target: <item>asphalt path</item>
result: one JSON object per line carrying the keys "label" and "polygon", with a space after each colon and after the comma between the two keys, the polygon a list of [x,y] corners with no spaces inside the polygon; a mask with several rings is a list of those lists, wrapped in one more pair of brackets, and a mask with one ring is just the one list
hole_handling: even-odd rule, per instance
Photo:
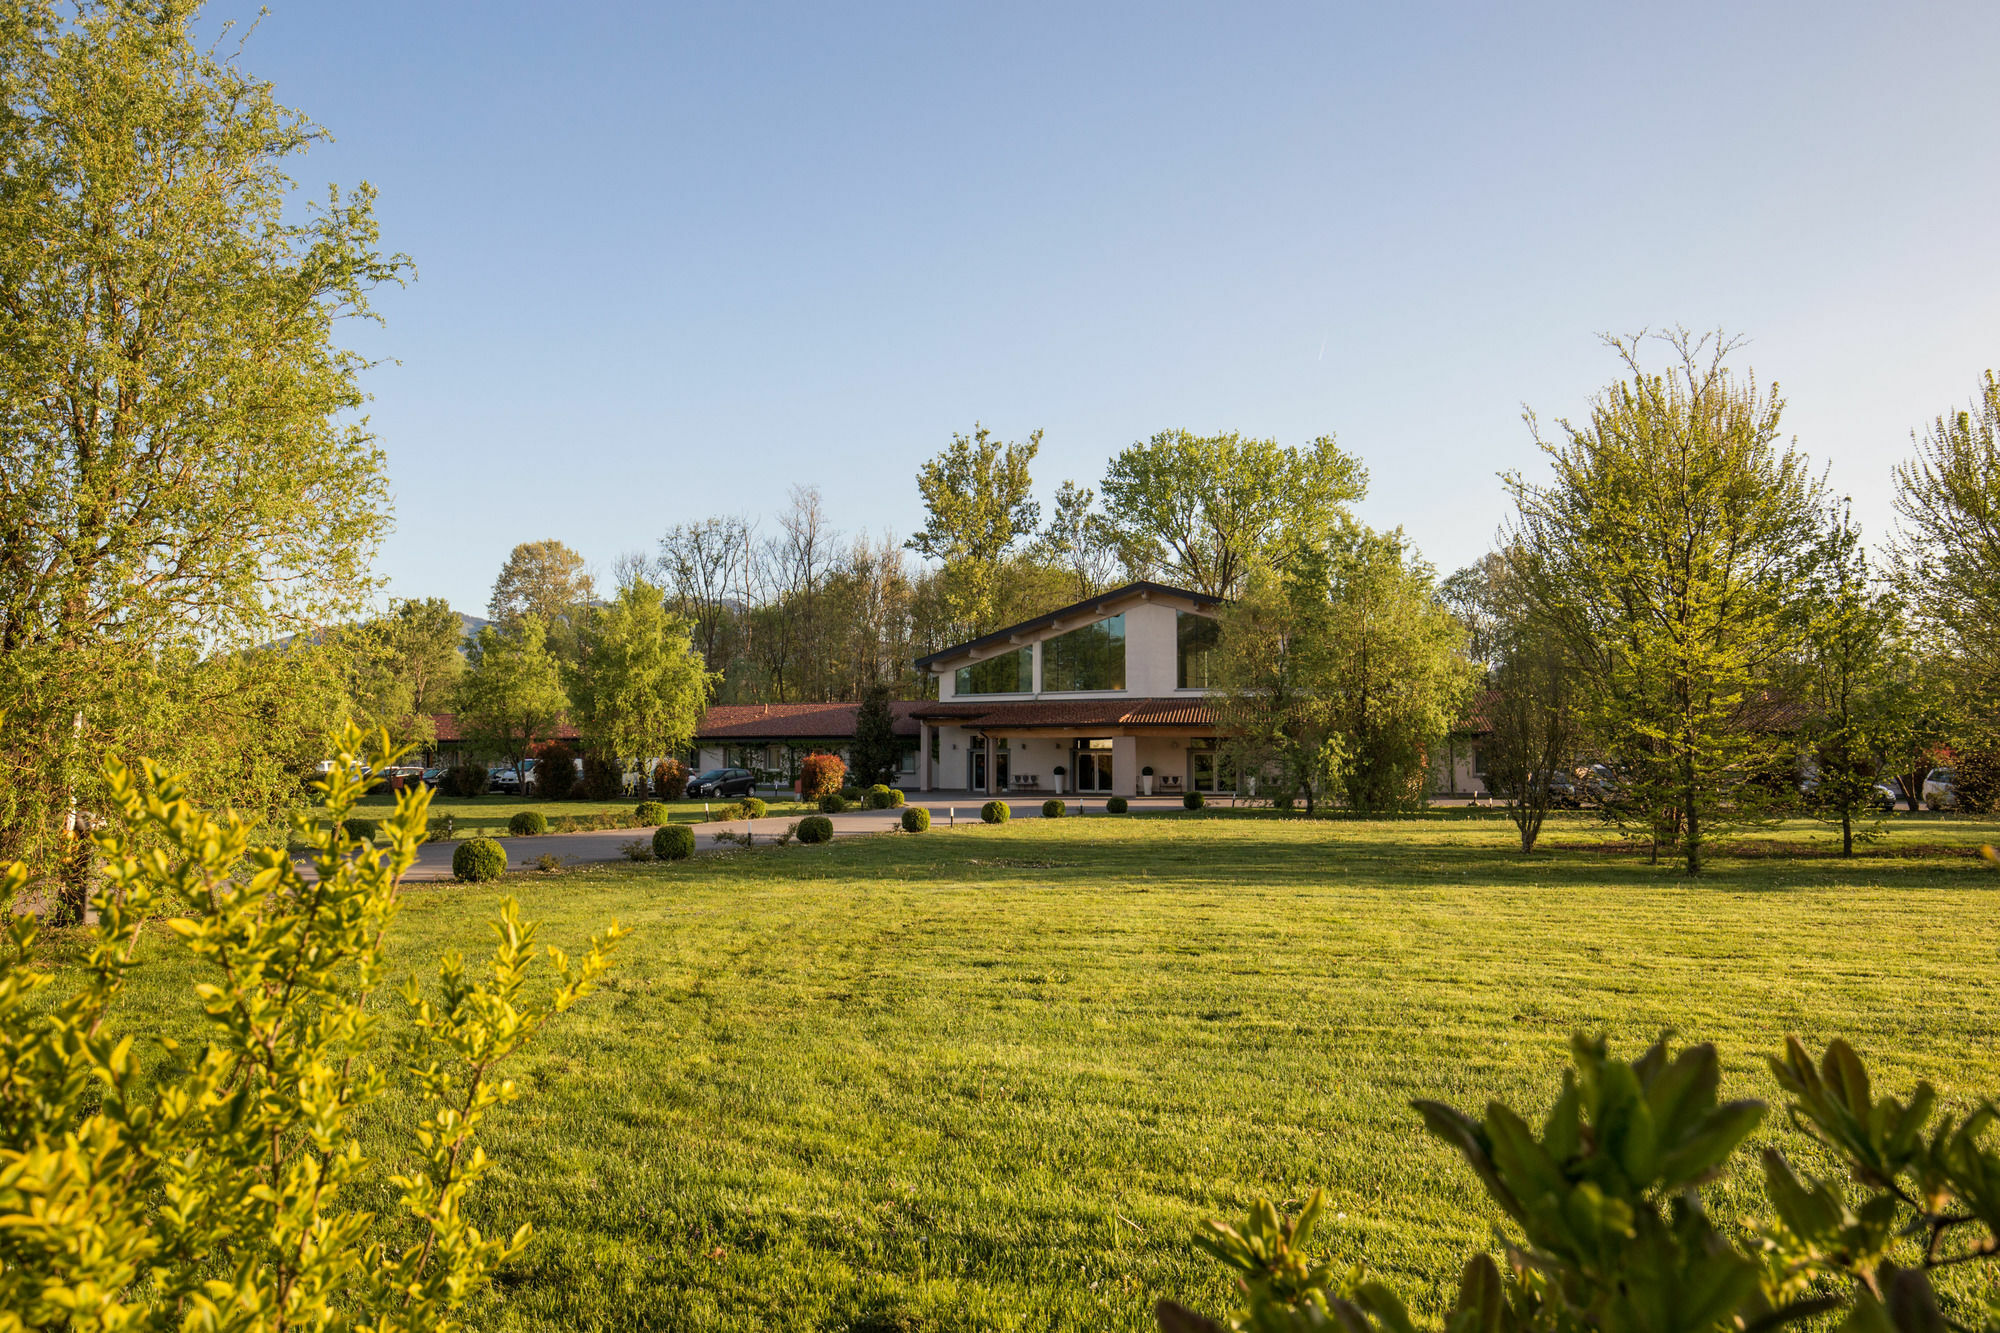
{"label": "asphalt path", "polygon": [[[543,855],[553,856],[564,866],[625,861],[624,844],[652,838],[653,826],[637,826],[627,829],[495,838],[507,853],[509,870],[534,868]],[[740,850],[738,843],[717,843],[716,834],[750,832],[759,843],[776,836],[805,815],[773,816],[753,821],[718,821],[688,826],[695,832],[697,853]],[[924,797],[909,802],[932,812],[932,831],[945,831],[955,823],[978,825],[984,797],[965,795],[956,797]],[[899,830],[901,809],[852,811],[830,816],[836,838],[850,838]],[[451,859],[458,843],[433,843],[420,847],[416,864],[406,878],[411,881],[451,880]],[[1013,819],[1040,819],[1043,796],[1028,794],[1009,799]],[[1066,797],[1068,813],[1103,814],[1104,796]],[[1132,798],[1131,808],[1181,808],[1180,798]]]}

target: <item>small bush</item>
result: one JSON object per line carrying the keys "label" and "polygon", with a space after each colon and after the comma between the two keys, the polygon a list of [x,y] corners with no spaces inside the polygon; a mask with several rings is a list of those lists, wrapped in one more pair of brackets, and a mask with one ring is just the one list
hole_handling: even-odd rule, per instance
{"label": "small bush", "polygon": [[540,799],[554,801],[571,798],[577,784],[576,757],[574,750],[567,744],[559,741],[546,744],[537,750],[533,784],[535,793]]}
{"label": "small bush", "polygon": [[536,866],[537,870],[545,874],[559,873],[562,868],[562,863],[559,857],[552,853],[544,853],[537,859]]}
{"label": "small bush", "polygon": [[929,811],[922,807],[905,807],[901,817],[901,825],[904,831],[912,833],[922,833],[930,828],[931,820]]}
{"label": "small bush", "polygon": [[452,840],[455,836],[455,815],[447,813],[443,815],[427,818],[425,842],[440,842]]}
{"label": "small bush", "polygon": [[593,756],[585,759],[580,794],[586,799],[600,801],[616,800],[623,795],[623,772],[619,765],[603,758]]}
{"label": "small bush", "polygon": [[846,798],[838,792],[830,792],[821,796],[818,803],[820,811],[824,814],[838,814],[844,812],[848,806]]}
{"label": "small bush", "polygon": [[464,882],[484,882],[499,878],[506,871],[507,859],[505,849],[497,842],[488,838],[473,838],[461,843],[454,852],[452,867],[455,878]]}
{"label": "small bush", "polygon": [[835,834],[831,820],[822,815],[813,815],[802,820],[797,824],[796,838],[802,844],[817,844],[830,841]]}
{"label": "small bush", "polygon": [[801,794],[804,800],[815,801],[840,789],[846,773],[846,763],[837,755],[821,753],[805,755],[800,765]]}
{"label": "small bush", "polygon": [[1011,809],[1006,802],[994,799],[981,807],[981,818],[985,823],[997,825],[1007,823],[1011,818]]}
{"label": "small bush", "polygon": [[872,809],[888,809],[893,805],[892,790],[887,785],[878,783],[869,787],[866,793],[866,805]]}
{"label": "small bush", "polygon": [[670,821],[670,813],[666,805],[655,800],[640,803],[635,810],[635,819],[638,824],[644,826],[658,826]]}
{"label": "small bush", "polygon": [[1045,801],[1042,806],[1043,817],[1052,819],[1062,817],[1066,812],[1066,804],[1062,799],[1052,798]]}
{"label": "small bush", "polygon": [[449,795],[461,798],[469,798],[485,795],[490,781],[490,774],[484,766],[475,764],[463,764],[448,770],[442,784]]}
{"label": "small bush", "polygon": [[682,760],[662,758],[654,764],[651,774],[651,792],[656,801],[668,801],[684,798],[689,775],[687,765]]}
{"label": "small bush", "polygon": [[733,808],[743,812],[736,817],[751,819],[758,819],[766,817],[768,810],[768,805],[763,799],[752,796],[746,796]]}
{"label": "small bush", "polygon": [[1198,791],[1189,791],[1184,796],[1183,800],[1184,808],[1188,810],[1200,810],[1205,806],[1205,800],[1203,794]]}
{"label": "small bush", "polygon": [[378,831],[377,821],[371,818],[359,817],[352,817],[342,821],[341,827],[350,839],[373,841]]}
{"label": "small bush", "polygon": [[1293,809],[1295,804],[1295,798],[1290,792],[1274,797],[1272,801],[1273,808],[1283,811],[1289,811]]}
{"label": "small bush", "polygon": [[620,812],[600,812],[587,814],[559,815],[549,821],[549,831],[559,833],[602,831],[627,827],[630,819]]}
{"label": "small bush", "polygon": [[798,825],[796,821],[787,826],[780,834],[772,835],[772,841],[779,846],[784,846],[793,841],[796,836]]}
{"label": "small bush", "polygon": [[839,791],[840,796],[850,807],[862,805],[865,795],[863,790],[857,787],[849,786],[843,786]]}
{"label": "small bush", "polygon": [[509,833],[515,836],[538,836],[546,834],[549,830],[548,820],[540,811],[528,810],[516,813],[509,821]]}
{"label": "small bush", "polygon": [[1106,813],[1111,814],[1126,814],[1129,807],[1127,799],[1123,797],[1110,797],[1106,803]]}
{"label": "small bush", "polygon": [[619,844],[619,851],[629,860],[635,862],[648,862],[654,859],[655,855],[651,841],[643,838],[630,840]]}
{"label": "small bush", "polygon": [[685,825],[677,824],[663,824],[653,834],[651,844],[653,855],[663,861],[676,861],[686,859],[692,855],[695,849],[695,836],[692,829]]}
{"label": "small bush", "polygon": [[890,793],[890,808],[903,808],[907,802],[906,794],[900,789],[891,788]]}

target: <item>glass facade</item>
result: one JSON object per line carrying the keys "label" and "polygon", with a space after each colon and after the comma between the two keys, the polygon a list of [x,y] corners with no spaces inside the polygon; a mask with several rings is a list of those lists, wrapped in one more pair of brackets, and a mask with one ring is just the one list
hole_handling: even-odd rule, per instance
{"label": "glass facade", "polygon": [[1205,689],[1211,686],[1210,671],[1211,653],[1219,639],[1220,626],[1213,617],[1178,611],[1177,616],[1177,686],[1183,689]]}
{"label": "glass facade", "polygon": [[969,695],[1033,692],[1032,673],[1032,650],[1024,647],[959,669],[955,673],[955,695]]}
{"label": "glass facade", "polygon": [[1126,682],[1125,619],[1122,613],[1046,640],[1042,646],[1042,689],[1047,692],[1115,691],[1124,689]]}

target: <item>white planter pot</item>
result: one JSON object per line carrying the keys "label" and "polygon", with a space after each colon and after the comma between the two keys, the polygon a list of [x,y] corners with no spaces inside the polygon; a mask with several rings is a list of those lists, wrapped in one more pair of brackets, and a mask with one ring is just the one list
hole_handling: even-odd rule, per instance
{"label": "white planter pot", "polygon": [[1140,779],[1141,789],[1142,795],[1150,797],[1153,793],[1155,777],[1148,775],[1142,775]]}

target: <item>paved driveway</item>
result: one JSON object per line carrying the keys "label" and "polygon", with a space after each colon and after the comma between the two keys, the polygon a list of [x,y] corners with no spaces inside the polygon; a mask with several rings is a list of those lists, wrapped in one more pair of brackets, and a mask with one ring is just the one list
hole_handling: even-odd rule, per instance
{"label": "paved driveway", "polygon": [[[533,868],[542,855],[552,855],[565,865],[624,861],[622,846],[635,840],[651,840],[653,828],[649,827],[495,839],[506,850],[510,869]],[[953,822],[977,825],[983,797],[965,795],[916,798],[909,803],[931,810],[934,831],[947,831]],[[802,816],[770,817],[755,821],[716,822],[694,825],[697,853],[718,850],[714,834],[750,831],[760,839],[775,835]],[[900,828],[900,809],[852,811],[831,817],[837,839],[886,832]],[[409,881],[451,880],[451,860],[456,843],[437,843],[421,847]],[[1014,819],[1040,818],[1042,798],[1017,797],[1010,800]],[[1070,810],[1102,814],[1104,797],[1066,797]],[[1180,800],[1133,800],[1133,807],[1179,808]],[[735,850],[733,845],[726,844],[720,850]]]}

